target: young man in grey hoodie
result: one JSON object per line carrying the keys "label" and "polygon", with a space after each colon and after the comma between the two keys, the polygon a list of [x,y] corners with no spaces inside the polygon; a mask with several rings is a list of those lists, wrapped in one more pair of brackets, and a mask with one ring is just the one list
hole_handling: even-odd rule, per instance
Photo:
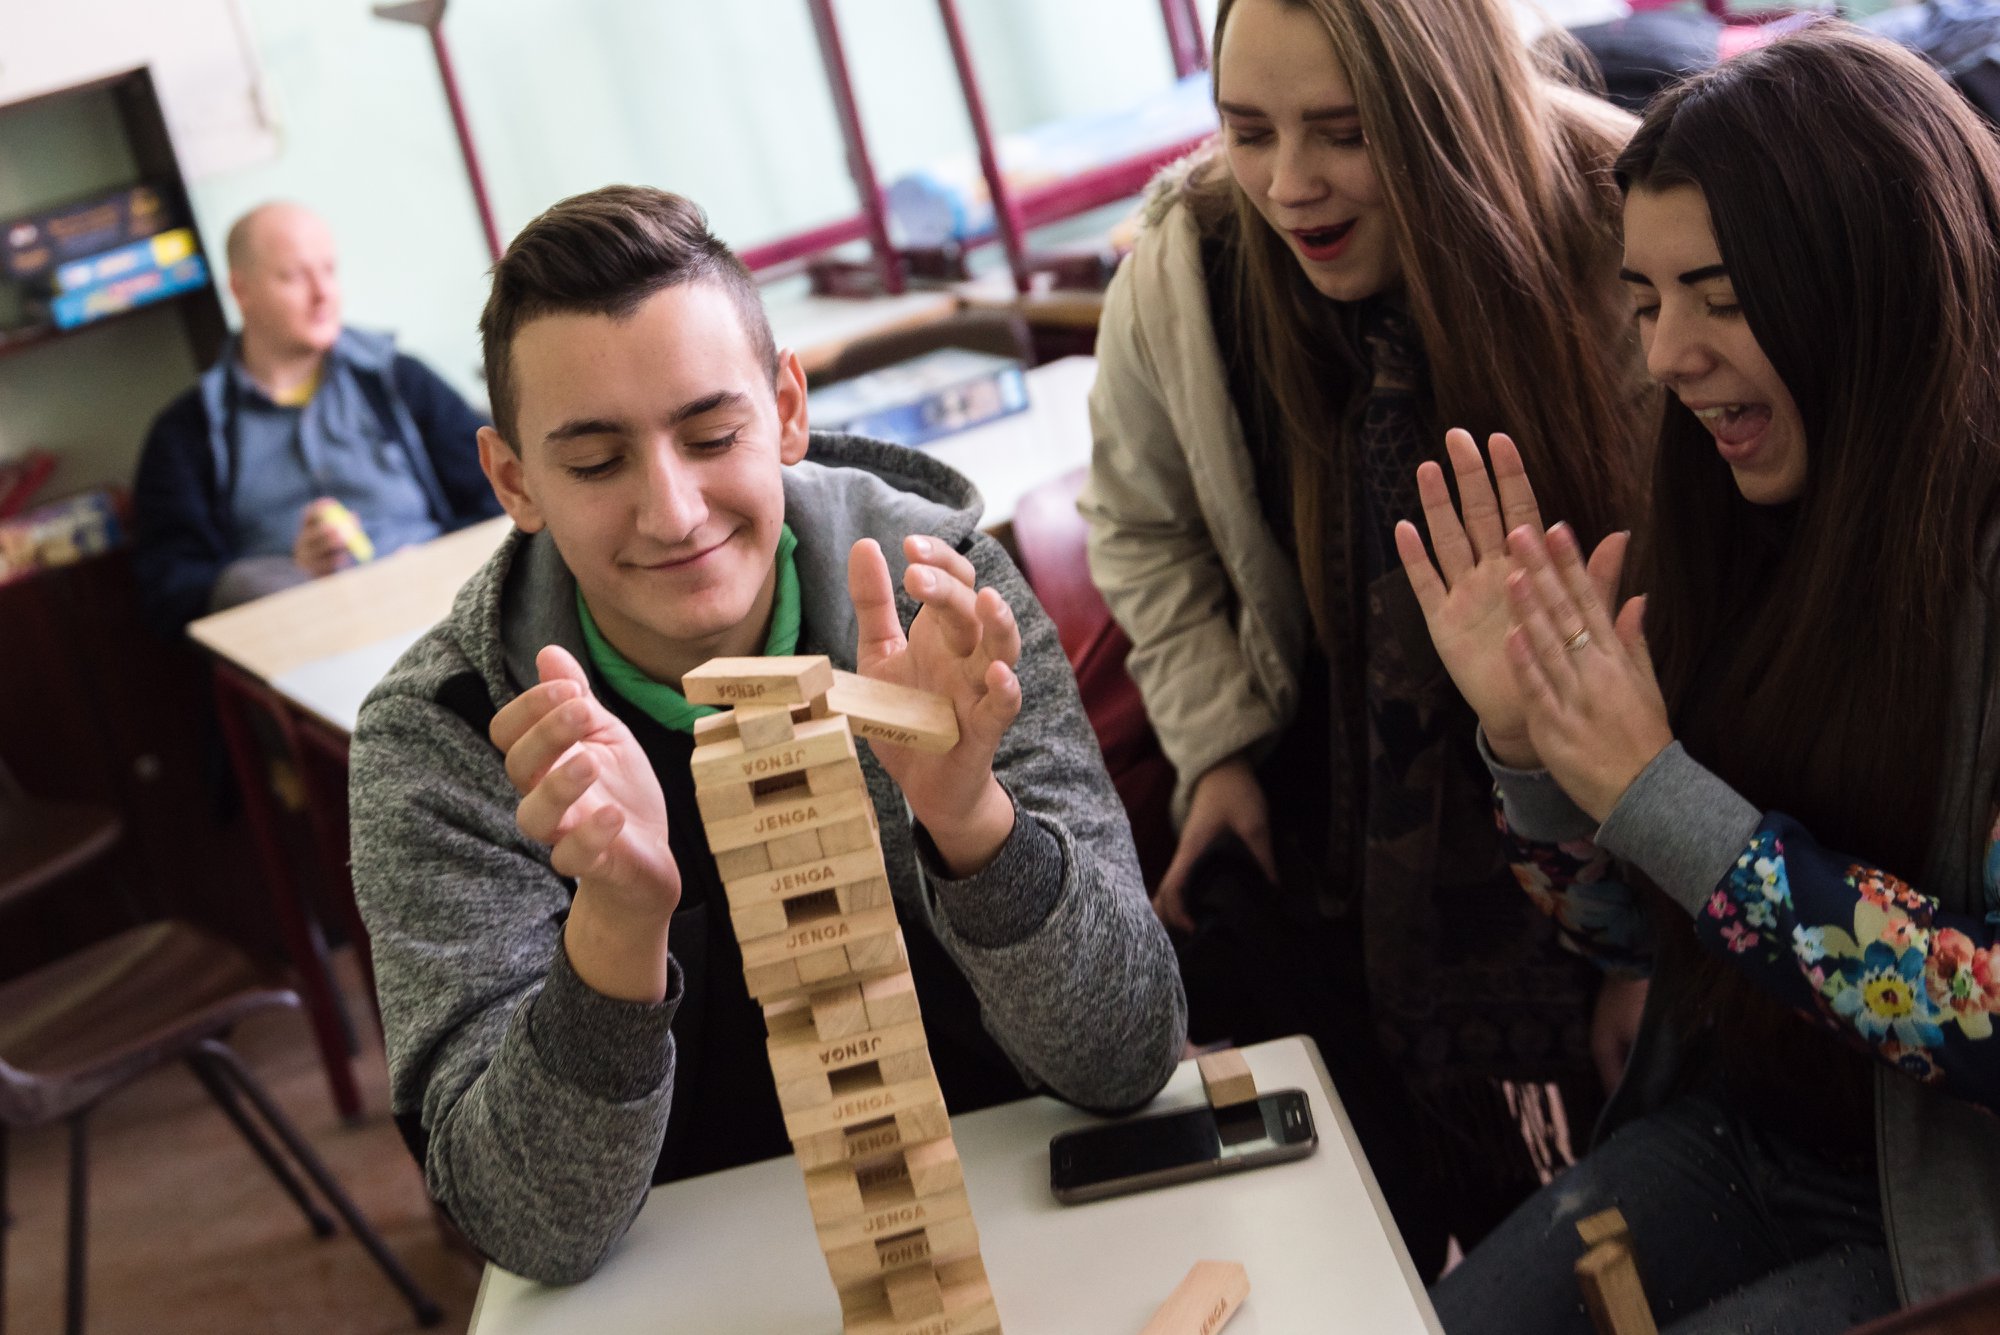
{"label": "young man in grey hoodie", "polygon": [[1173,1071],[1185,1039],[1185,1004],[1169,943],[1148,906],[1127,827],[1051,624],[1000,546],[978,530],[979,496],[962,477],[913,450],[808,431],[804,376],[795,355],[775,348],[754,283],[688,200],[654,190],[614,186],[561,202],[524,229],[497,268],[481,328],[496,425],[479,433],[482,467],[519,530],[460,592],[450,616],[408,652],[363,706],[352,749],[353,881],[371,932],[397,1118],[435,1197],[488,1257],[527,1277],[568,1283],[592,1273],[626,1229],[654,1183],[786,1152],[788,1144],[718,875],[702,832],[688,765],[694,708],[675,689],[685,671],[716,655],[827,654],[840,666],[949,696],[962,728],[958,747],[939,757],[878,743],[860,748],[941,1086],[953,1113],[1041,1090],[1094,1110],[1128,1110],[1153,1096]]}

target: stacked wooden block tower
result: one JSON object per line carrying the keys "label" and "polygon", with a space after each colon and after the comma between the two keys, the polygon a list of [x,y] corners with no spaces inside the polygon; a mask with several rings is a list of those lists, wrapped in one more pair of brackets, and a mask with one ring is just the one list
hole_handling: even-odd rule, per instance
{"label": "stacked wooden block tower", "polygon": [[768,1051],[788,1134],[803,1168],[809,1202],[849,1335],[983,1335],[1000,1330],[945,1106],[934,1072],[880,847],[875,811],[856,755],[855,733],[940,752],[957,743],[956,719],[947,700],[836,671],[824,657],[715,659],[686,675],[683,686],[689,701],[725,707],[696,724],[692,769],[705,830],[722,878],[750,992],[765,1011]]}

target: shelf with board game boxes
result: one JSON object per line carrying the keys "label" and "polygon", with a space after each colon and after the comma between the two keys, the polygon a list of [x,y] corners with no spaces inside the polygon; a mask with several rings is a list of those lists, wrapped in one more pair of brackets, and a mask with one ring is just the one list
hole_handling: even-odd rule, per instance
{"label": "shelf with board game boxes", "polygon": [[934,1069],[880,845],[878,822],[854,742],[857,734],[941,753],[957,743],[956,717],[945,699],[834,670],[824,657],[716,659],[684,676],[687,698],[724,709],[697,722],[691,766],[706,835],[720,871],[750,993],[764,1009],[768,1055],[786,1128],[802,1168],[808,1203],[849,1335],[988,1335],[1001,1329],[947,1112]]}

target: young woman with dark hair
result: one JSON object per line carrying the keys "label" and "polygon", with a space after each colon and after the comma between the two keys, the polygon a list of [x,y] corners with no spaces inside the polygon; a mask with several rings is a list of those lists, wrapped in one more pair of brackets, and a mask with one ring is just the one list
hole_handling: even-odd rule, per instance
{"label": "young woman with dark hair", "polygon": [[1435,659],[1390,539],[1393,522],[1415,505],[1414,466],[1442,455],[1443,425],[1518,429],[1549,478],[1563,510],[1594,535],[1622,524],[1647,392],[1617,279],[1617,194],[1610,167],[1634,121],[1535,62],[1499,0],[1223,0],[1217,16],[1215,81],[1221,145],[1158,184],[1140,241],[1107,296],[1092,409],[1097,449],[1084,499],[1093,574],[1134,647],[1129,664],[1178,779],[1179,847],[1154,902],[1181,942],[1197,1037],[1245,1042],[1305,1030],[1319,1042],[1420,1269],[1435,1274],[1449,1232],[1476,1238],[1538,1183],[1495,1078],[1595,1086],[1585,1025],[1597,978],[1517,894],[1492,820],[1486,775],[1472,744],[1472,716]]}
{"label": "young woman with dark hair", "polygon": [[1556,905],[1582,884],[1602,904],[1611,883],[1629,881],[1633,913],[1650,909],[1658,955],[1645,1016],[1601,1145],[1503,1224],[1436,1292],[1448,1332],[1588,1332],[1572,1278],[1577,1220],[1613,1204],[1625,1213],[1655,1316],[1668,1332],[1829,1332],[2000,1271],[2000,1052],[1991,1017],[2000,1006],[2000,860],[1994,843],[2000,771],[2000,628],[1993,601],[2000,459],[2000,148],[1973,110],[1921,60],[1888,42],[1830,23],[1729,62],[1658,100],[1618,163],[1626,199],[1624,276],[1651,372],[1667,389],[1648,515],[1622,609],[1612,614],[1626,543],[1614,535],[1585,563],[1575,534],[1561,524],[1544,534],[1518,458],[1496,447],[1493,480],[1461,474],[1462,519],[1434,468],[1419,479],[1437,567],[1411,524],[1396,539],[1444,661],[1480,717],[1522,880]]}

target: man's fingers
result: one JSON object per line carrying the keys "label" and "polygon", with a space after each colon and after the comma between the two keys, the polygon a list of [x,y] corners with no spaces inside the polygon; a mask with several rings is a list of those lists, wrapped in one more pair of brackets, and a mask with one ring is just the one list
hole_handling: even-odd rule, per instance
{"label": "man's fingers", "polygon": [[976,584],[976,571],[970,559],[943,541],[927,536],[913,535],[906,538],[904,544],[905,554],[911,563],[930,565],[942,571],[960,583],[970,586]]}
{"label": "man's fingers", "polygon": [[510,750],[526,733],[558,705],[578,697],[579,693],[573,682],[556,682],[537,685],[523,692],[497,711],[489,727],[489,738],[502,753]]}
{"label": "man's fingers", "polygon": [[1007,662],[995,661],[988,664],[982,682],[984,692],[969,712],[965,728],[987,749],[996,750],[1002,738],[1018,717],[1022,706],[1022,694],[1018,678]]}
{"label": "man's fingers", "polygon": [[1462,429],[1453,429],[1446,434],[1446,447],[1457,481],[1464,529],[1476,557],[1485,557],[1501,550],[1506,532],[1501,519],[1501,509],[1490,482],[1485,461],[1471,435]]}
{"label": "man's fingers", "polygon": [[981,629],[981,651],[988,662],[999,663],[1012,668],[1018,665],[1022,644],[1018,623],[1011,607],[997,590],[989,587],[976,594],[975,607]]}
{"label": "man's fingers", "polygon": [[969,585],[925,565],[911,565],[906,572],[904,586],[909,595],[943,620],[947,644],[953,654],[963,657],[972,653],[979,643],[981,631],[976,611],[976,595]]}
{"label": "man's fingers", "polygon": [[556,767],[529,791],[517,806],[516,817],[518,827],[531,838],[550,844],[556,843],[564,833],[565,818],[595,780],[598,772],[594,759],[586,754],[578,754]]}
{"label": "man's fingers", "polygon": [[593,703],[582,699],[570,699],[551,710],[508,749],[505,756],[505,769],[518,792],[527,793],[540,783],[551,767],[589,732],[593,721]]}
{"label": "man's fingers", "polygon": [[618,807],[607,805],[597,809],[578,823],[552,847],[551,866],[561,875],[574,879],[587,875],[604,859],[624,827],[625,815]]}
{"label": "man's fingers", "polygon": [[542,682],[565,681],[572,683],[585,693],[589,693],[589,676],[575,657],[564,647],[551,643],[538,652],[536,659],[537,669]]}
{"label": "man's fingers", "polygon": [[1419,466],[1417,473],[1418,488],[1432,547],[1436,554],[1439,569],[1447,585],[1455,583],[1474,565],[1473,549],[1462,527],[1442,470],[1436,463],[1427,461]]}
{"label": "man's fingers", "polygon": [[863,671],[900,651],[906,643],[895,603],[892,581],[886,560],[878,544],[873,539],[861,539],[851,547],[848,564],[849,595],[855,609],[857,622],[857,665]]}
{"label": "man's fingers", "polygon": [[1517,447],[1510,437],[1500,432],[1489,437],[1488,447],[1493,476],[1498,491],[1505,529],[1509,532],[1524,525],[1540,530],[1542,525],[1538,504]]}

